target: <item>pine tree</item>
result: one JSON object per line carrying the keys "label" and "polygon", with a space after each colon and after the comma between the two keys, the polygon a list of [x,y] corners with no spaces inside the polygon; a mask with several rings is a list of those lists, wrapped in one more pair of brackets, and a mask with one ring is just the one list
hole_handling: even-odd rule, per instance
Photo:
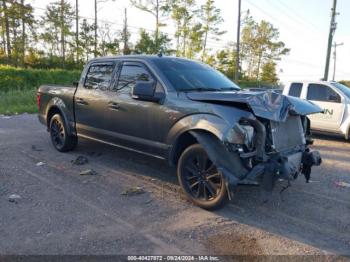
{"label": "pine tree", "polygon": [[89,24],[86,19],[83,19],[83,21],[80,27],[79,34],[79,53],[80,53],[85,57],[85,61],[88,61],[90,57],[89,57],[94,51],[94,35],[95,25],[93,24]]}
{"label": "pine tree", "polygon": [[74,46],[72,43],[72,37],[74,34],[72,31],[72,25],[74,18],[75,11],[72,7],[70,3],[65,0],[61,0],[56,2],[55,2],[48,5],[41,23],[44,28],[44,32],[42,35],[42,39],[51,46],[51,55],[55,54],[59,54],[61,58],[63,67],[64,67],[66,59],[66,53],[68,45]]}
{"label": "pine tree", "polygon": [[276,68],[277,65],[276,64],[273,60],[270,60],[267,62],[262,66],[261,81],[264,82],[271,84],[276,84],[278,83],[279,79],[277,75]]}
{"label": "pine tree", "polygon": [[218,27],[223,21],[220,9],[216,8],[215,5],[214,0],[206,0],[205,4],[201,6],[200,13],[200,17],[201,23],[203,26],[202,30],[204,35],[202,50],[202,60],[203,62],[207,54],[207,44],[208,38],[213,37],[214,40],[217,41],[219,40],[219,36],[223,35],[226,31],[220,31],[219,27]]}
{"label": "pine tree", "polygon": [[137,8],[154,16],[155,20],[155,33],[154,40],[156,49],[159,49],[160,45],[160,27],[162,27],[166,25],[160,21],[163,15],[169,11],[168,0],[131,0],[131,3]]}

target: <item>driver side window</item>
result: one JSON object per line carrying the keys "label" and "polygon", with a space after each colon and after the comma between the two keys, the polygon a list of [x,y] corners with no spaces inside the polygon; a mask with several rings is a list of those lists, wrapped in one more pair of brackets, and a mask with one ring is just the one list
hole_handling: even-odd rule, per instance
{"label": "driver side window", "polygon": [[130,65],[126,64],[125,65],[124,64],[120,73],[119,79],[115,86],[113,87],[113,91],[120,91],[124,93],[128,93],[130,94],[132,89],[135,85],[137,81],[152,81],[153,79],[146,69],[140,65],[134,64]]}

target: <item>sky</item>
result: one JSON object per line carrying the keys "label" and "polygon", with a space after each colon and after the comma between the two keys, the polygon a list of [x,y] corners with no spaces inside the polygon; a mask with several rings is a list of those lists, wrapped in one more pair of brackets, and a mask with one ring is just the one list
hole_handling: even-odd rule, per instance
{"label": "sky", "polygon": [[[280,38],[291,51],[289,55],[282,58],[278,65],[278,74],[282,82],[297,80],[318,80],[323,77],[325,64],[328,38],[333,0],[242,0],[242,13],[249,11],[256,21],[265,20],[272,23],[280,32]],[[132,38],[136,39],[140,28],[144,28],[150,31],[154,30],[154,17],[131,6],[128,0],[99,0],[98,9],[98,15],[101,24],[105,21],[111,24],[111,30],[120,30],[122,26],[124,8],[128,9],[128,20],[129,28],[132,34]],[[337,10],[340,14],[336,17],[338,25],[334,39],[335,43],[344,43],[344,45],[337,48],[337,65],[336,80],[350,80],[350,0],[338,0]],[[237,27],[238,0],[215,0],[216,6],[221,9],[221,13],[224,20],[220,27],[227,32],[219,41],[209,40],[208,46],[213,51],[226,47],[227,43],[236,41]],[[94,18],[94,0],[79,0],[80,16]],[[35,14],[40,15],[44,12],[39,8],[44,8],[52,0],[31,0],[33,6],[38,7]],[[163,21],[169,25],[161,30],[173,36],[174,29],[169,18]],[[333,72],[333,54],[332,57],[329,77],[332,78]],[[76,0],[68,0],[74,7]],[[197,0],[197,4],[202,4],[205,0]]]}

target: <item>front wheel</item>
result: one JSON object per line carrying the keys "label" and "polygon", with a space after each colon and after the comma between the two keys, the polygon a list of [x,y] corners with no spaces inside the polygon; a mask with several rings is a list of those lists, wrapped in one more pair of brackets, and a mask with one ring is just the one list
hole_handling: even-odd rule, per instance
{"label": "front wheel", "polygon": [[67,128],[66,124],[60,114],[56,114],[51,118],[50,123],[50,127],[49,131],[50,131],[51,140],[55,148],[60,152],[67,152],[72,150],[76,147],[77,143],[77,137],[69,134]]}
{"label": "front wheel", "polygon": [[182,154],[178,162],[177,173],[179,182],[187,198],[196,205],[207,210],[212,210],[220,208],[227,202],[227,192],[224,178],[220,172],[219,173],[214,163],[209,158],[204,148],[199,144],[194,144],[186,149]]}

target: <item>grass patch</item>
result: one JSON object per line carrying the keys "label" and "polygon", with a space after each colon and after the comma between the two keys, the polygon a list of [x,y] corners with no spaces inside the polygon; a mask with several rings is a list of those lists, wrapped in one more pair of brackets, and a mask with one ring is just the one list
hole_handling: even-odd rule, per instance
{"label": "grass patch", "polygon": [[77,70],[70,70],[54,69],[50,70],[42,69],[32,69],[16,68],[8,66],[0,66],[0,114],[12,115],[18,113],[33,113],[37,112],[36,97],[36,91],[39,86],[44,84],[67,85],[72,85],[73,81],[79,81],[81,72]]}
{"label": "grass patch", "polygon": [[9,91],[3,92],[5,91],[0,91],[0,114],[9,115],[24,113],[33,113],[37,112],[36,95],[36,89],[31,89],[33,90],[17,90]]}
{"label": "grass patch", "polygon": [[16,68],[8,66],[0,66],[0,92],[5,92],[15,90],[32,90],[37,89],[40,85],[47,84],[67,85],[71,85],[75,81],[79,81],[81,72],[76,70],[66,70],[56,69],[52,70],[38,69],[32,69]]}

